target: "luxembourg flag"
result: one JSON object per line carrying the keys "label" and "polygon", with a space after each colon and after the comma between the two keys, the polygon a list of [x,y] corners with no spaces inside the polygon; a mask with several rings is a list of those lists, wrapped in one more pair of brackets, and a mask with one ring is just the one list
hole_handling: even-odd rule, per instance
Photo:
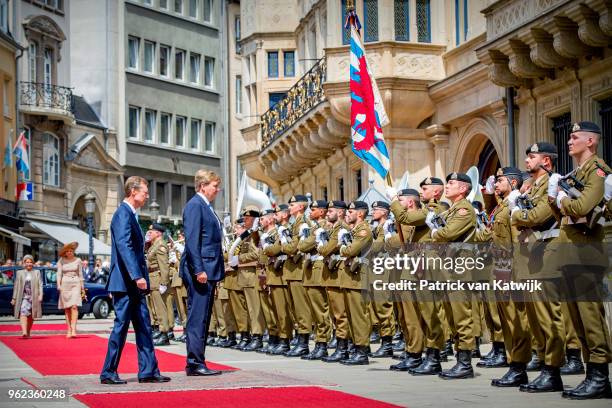
{"label": "luxembourg flag", "polygon": [[29,174],[30,168],[28,153],[27,141],[25,137],[25,133],[23,131],[19,136],[13,149],[13,153],[17,158],[16,163],[17,171],[25,175]]}
{"label": "luxembourg flag", "polygon": [[355,13],[347,18],[347,25],[350,25],[351,32],[350,47],[350,80],[351,102],[351,127],[352,149],[357,156],[375,170],[384,180],[388,174],[390,166],[389,154],[385,144],[382,129],[389,121],[376,83],[367,63],[365,51],[355,24],[359,24]]}

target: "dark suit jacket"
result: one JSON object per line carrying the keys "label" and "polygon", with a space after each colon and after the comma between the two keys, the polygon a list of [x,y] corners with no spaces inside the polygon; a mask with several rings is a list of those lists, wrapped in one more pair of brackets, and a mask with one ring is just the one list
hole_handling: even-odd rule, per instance
{"label": "dark suit jacket", "polygon": [[222,233],[218,219],[211,208],[206,204],[202,197],[196,194],[187,203],[183,212],[183,221],[185,236],[185,250],[181,259],[180,268],[180,274],[183,278],[187,274],[196,275],[202,272],[206,272],[209,281],[218,281],[224,279],[224,262],[222,252]]}
{"label": "dark suit jacket", "polygon": [[149,278],[145,260],[144,247],[144,238],[140,227],[129,205],[123,202],[114,214],[111,223],[111,234],[112,244],[110,274],[106,287],[109,292],[121,292],[138,293],[138,289],[135,282],[136,279],[145,278],[149,283]]}

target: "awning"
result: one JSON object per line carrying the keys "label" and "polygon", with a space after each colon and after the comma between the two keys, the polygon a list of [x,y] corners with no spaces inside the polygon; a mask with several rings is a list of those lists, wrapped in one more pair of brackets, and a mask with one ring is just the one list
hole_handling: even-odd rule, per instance
{"label": "awning", "polygon": [[[28,221],[34,228],[48,235],[63,244],[75,241],[79,244],[75,254],[82,255],[87,255],[89,251],[89,238],[88,234],[72,225],[48,223],[35,221]],[[93,255],[111,255],[111,248],[110,246],[95,238],[93,238]]]}
{"label": "awning", "polygon": [[4,235],[11,238],[13,242],[27,246],[31,246],[31,240],[21,235],[9,230],[2,227],[0,227],[0,234]]}

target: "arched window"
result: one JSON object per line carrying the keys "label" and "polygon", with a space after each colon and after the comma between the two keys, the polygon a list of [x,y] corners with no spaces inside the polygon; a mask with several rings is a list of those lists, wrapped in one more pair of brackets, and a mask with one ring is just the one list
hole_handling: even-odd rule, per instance
{"label": "arched window", "polygon": [[58,187],[60,186],[60,146],[59,139],[55,136],[49,133],[43,133],[43,184]]}

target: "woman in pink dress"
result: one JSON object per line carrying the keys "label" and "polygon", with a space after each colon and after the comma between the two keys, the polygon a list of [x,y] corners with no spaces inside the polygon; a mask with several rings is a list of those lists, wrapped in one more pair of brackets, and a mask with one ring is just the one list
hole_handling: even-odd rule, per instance
{"label": "woman in pink dress", "polygon": [[66,318],[67,328],[66,338],[71,338],[76,336],[76,328],[78,317],[78,307],[82,306],[82,293],[84,293],[84,282],[82,272],[82,260],[74,256],[75,251],[78,246],[78,242],[72,242],[63,246],[59,252],[60,259],[57,263],[57,287],[59,294],[58,308],[64,309]]}

